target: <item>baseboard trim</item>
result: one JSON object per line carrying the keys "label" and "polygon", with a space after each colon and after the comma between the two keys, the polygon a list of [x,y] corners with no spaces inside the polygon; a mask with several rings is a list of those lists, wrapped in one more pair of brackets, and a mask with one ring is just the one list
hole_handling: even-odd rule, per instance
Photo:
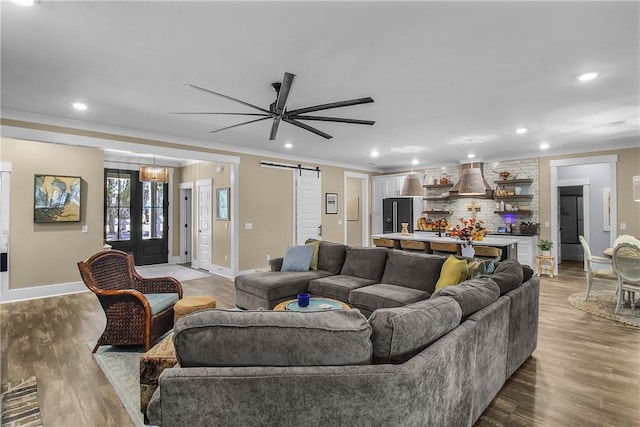
{"label": "baseboard trim", "polygon": [[212,268],[208,271],[211,273],[225,277],[230,279],[234,279],[233,271],[230,268],[221,266],[215,265],[212,264]]}
{"label": "baseboard trim", "polygon": [[0,302],[1,304],[12,302],[50,297],[83,292],[89,292],[89,291],[83,282],[69,282],[58,284],[37,286],[25,288],[13,289],[6,289],[3,287],[0,297]]}

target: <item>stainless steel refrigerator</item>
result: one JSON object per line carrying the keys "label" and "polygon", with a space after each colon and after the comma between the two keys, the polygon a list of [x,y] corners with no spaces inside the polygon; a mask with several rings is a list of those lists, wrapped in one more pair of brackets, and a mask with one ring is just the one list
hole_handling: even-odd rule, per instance
{"label": "stainless steel refrigerator", "polygon": [[387,198],[383,200],[383,233],[399,233],[402,229],[402,223],[408,223],[408,229],[411,234],[414,229],[413,198]]}

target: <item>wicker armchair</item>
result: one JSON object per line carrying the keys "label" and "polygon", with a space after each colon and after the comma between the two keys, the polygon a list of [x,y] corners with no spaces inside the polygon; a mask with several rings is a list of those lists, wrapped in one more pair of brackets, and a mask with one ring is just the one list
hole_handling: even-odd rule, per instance
{"label": "wicker armchair", "polygon": [[[105,329],[93,349],[94,354],[101,345],[145,345],[147,352],[153,341],[173,327],[175,295],[181,300],[184,291],[179,281],[171,277],[144,278],[135,271],[132,254],[116,250],[106,250],[93,255],[85,261],[78,262],[80,273],[86,286],[97,295],[107,320]],[[175,294],[168,297],[168,293]]]}

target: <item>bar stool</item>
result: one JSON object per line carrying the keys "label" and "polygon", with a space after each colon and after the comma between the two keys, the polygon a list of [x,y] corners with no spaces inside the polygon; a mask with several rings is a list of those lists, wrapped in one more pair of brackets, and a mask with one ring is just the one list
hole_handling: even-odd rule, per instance
{"label": "bar stool", "polygon": [[400,244],[401,249],[406,250],[425,252],[427,251],[427,244],[426,242],[418,241],[402,240],[401,239]]}

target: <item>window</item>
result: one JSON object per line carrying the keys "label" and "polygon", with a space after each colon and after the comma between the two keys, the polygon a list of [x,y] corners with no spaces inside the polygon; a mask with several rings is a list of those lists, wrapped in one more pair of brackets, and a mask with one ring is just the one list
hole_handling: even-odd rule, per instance
{"label": "window", "polygon": [[142,240],[164,238],[164,190],[165,186],[164,183],[150,182],[142,182],[142,192],[143,196],[142,203]]}
{"label": "window", "polygon": [[106,241],[113,241],[130,240],[131,206],[131,173],[107,172],[106,192],[105,196],[106,202]]}

